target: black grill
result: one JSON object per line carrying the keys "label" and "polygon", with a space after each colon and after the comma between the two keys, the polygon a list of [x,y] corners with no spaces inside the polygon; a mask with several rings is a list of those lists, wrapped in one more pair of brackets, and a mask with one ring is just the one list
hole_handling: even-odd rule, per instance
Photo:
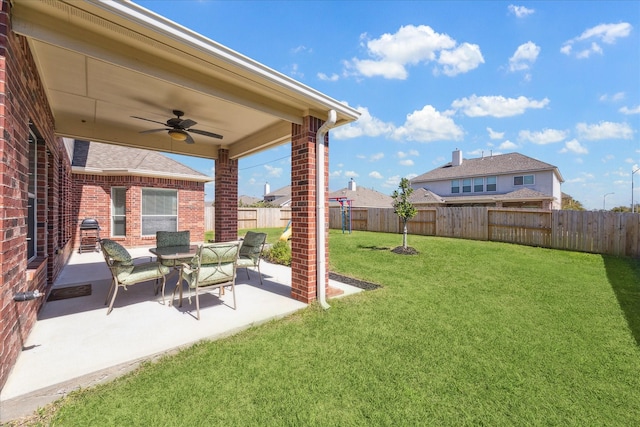
{"label": "black grill", "polygon": [[97,220],[92,218],[85,218],[80,225],[80,238],[79,253],[83,253],[85,251],[97,251],[98,243],[100,239],[99,234],[100,228],[99,224]]}

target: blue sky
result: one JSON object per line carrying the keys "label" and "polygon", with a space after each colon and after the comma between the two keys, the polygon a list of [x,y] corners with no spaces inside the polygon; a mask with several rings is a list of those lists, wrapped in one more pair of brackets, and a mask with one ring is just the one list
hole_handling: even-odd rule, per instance
{"label": "blue sky", "polygon": [[[356,123],[330,131],[330,191],[344,188],[352,177],[358,184],[390,195],[402,177],[412,178],[450,161],[452,151],[459,147],[466,159],[515,151],[557,166],[565,180],[561,188],[591,210],[630,204],[632,171],[640,167],[640,1],[546,1],[542,2],[424,1],[136,1],[141,5],[353,107],[363,114]],[[239,195],[262,196],[265,182],[274,190],[290,182],[290,144],[240,159]],[[174,157],[203,173],[211,174],[214,161]],[[634,202],[640,202],[640,172],[635,174]],[[213,186],[207,186],[207,200],[213,200]]]}

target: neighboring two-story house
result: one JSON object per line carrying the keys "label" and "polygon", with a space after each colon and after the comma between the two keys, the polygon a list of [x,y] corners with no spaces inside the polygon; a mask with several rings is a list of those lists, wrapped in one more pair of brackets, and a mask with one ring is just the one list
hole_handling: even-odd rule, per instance
{"label": "neighboring two-story house", "polygon": [[414,191],[410,200],[417,206],[484,206],[530,208],[547,209],[561,209],[561,184],[564,180],[557,167],[530,157],[517,153],[512,153],[469,159],[463,159],[461,150],[454,150],[451,162],[411,179],[411,185]]}

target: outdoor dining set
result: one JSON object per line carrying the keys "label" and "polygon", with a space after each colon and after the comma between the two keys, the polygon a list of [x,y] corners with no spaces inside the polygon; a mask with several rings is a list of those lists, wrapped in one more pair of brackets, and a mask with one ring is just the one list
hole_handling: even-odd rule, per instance
{"label": "outdoor dining set", "polygon": [[183,291],[183,282],[189,286],[189,302],[191,302],[191,291],[195,293],[197,319],[200,320],[200,310],[199,295],[202,290],[219,290],[219,296],[224,295],[226,287],[231,291],[233,298],[233,308],[236,309],[236,295],[235,290],[236,274],[237,268],[245,268],[249,279],[249,268],[257,269],[262,285],[262,275],[260,271],[260,257],[266,241],[266,233],[248,231],[243,239],[227,242],[212,242],[193,245],[190,240],[190,231],[157,231],[156,236],[156,247],[149,249],[152,255],[133,259],[128,250],[119,243],[111,239],[100,239],[100,247],[113,278],[104,303],[109,304],[107,315],[111,313],[119,288],[141,283],[152,282],[155,295],[161,292],[164,305],[166,279],[173,271],[177,271],[178,279],[169,302],[171,306],[178,292],[179,298],[179,306],[182,307]]}

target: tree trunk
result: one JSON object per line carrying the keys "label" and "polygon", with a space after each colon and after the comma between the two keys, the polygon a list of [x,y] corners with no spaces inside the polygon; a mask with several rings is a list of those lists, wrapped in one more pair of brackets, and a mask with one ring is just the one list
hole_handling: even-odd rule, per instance
{"label": "tree trunk", "polygon": [[406,249],[407,247],[407,223],[405,220],[403,223],[403,248]]}

